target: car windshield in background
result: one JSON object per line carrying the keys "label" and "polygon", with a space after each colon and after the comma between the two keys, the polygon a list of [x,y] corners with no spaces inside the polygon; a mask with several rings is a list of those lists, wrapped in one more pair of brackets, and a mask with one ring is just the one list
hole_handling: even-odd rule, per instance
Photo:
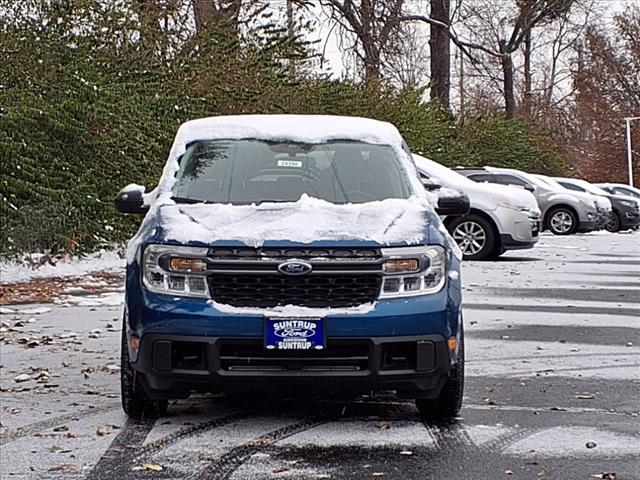
{"label": "car windshield in background", "polygon": [[585,189],[588,192],[592,194],[606,196],[610,193],[594,185],[582,180],[577,180],[576,183],[578,185]]}
{"label": "car windshield in background", "polygon": [[245,204],[268,202],[295,202],[304,194],[336,204],[359,203],[395,198],[406,199],[412,194],[408,177],[391,147],[352,141],[338,141],[321,144],[309,144],[286,142],[271,142],[259,140],[209,140],[191,143],[181,158],[180,166],[173,189],[173,197],[176,202],[194,203],[199,202]]}

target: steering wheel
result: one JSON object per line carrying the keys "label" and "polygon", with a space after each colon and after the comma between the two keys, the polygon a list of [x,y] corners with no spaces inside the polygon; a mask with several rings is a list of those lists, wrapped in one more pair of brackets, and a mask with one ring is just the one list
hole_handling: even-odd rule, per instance
{"label": "steering wheel", "polygon": [[377,201],[378,199],[371,194],[367,192],[360,190],[349,190],[345,192],[347,202],[353,202],[359,200],[361,201],[356,203],[363,203],[369,201]]}

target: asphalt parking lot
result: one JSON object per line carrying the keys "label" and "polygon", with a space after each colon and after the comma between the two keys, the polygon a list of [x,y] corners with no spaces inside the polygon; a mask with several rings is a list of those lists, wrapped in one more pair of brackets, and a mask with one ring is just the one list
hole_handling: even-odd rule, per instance
{"label": "asphalt parking lot", "polygon": [[57,304],[11,306],[2,315],[0,470],[2,478],[56,479],[65,478],[111,479],[178,478],[203,479],[342,479],[371,478],[396,479],[640,479],[640,232],[629,234],[593,234],[564,237],[543,236],[536,249],[509,253],[498,262],[467,262],[462,266],[467,340],[467,386],[461,418],[449,424],[426,424],[420,421],[414,405],[387,394],[353,399],[319,398],[254,398],[230,396],[200,396],[171,404],[167,416],[139,423],[128,422],[119,405],[119,356],[121,291],[97,296],[70,293]]}

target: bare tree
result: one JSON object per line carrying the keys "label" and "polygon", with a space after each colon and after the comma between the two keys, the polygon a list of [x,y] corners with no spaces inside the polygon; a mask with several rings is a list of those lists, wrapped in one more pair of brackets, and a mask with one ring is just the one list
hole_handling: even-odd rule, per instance
{"label": "bare tree", "polygon": [[399,19],[402,15],[403,0],[321,0],[322,7],[326,8],[332,20],[336,22],[341,30],[342,35],[352,36],[355,40],[348,46],[348,50],[361,62],[364,68],[364,77],[366,82],[376,82],[380,80],[384,53],[393,35],[398,32],[400,25]]}
{"label": "bare tree", "polygon": [[382,68],[382,76],[401,89],[417,89],[429,83],[429,51],[426,47],[427,43],[426,32],[421,31],[415,23],[404,22],[393,37],[385,52]]}
{"label": "bare tree", "polygon": [[[622,14],[615,17],[613,30],[609,24],[605,27],[590,26],[587,32],[580,67],[574,73],[577,94],[573,114],[572,157],[581,174],[593,181],[626,181],[624,129],[623,117],[637,116],[640,111],[640,6],[632,5]],[[640,141],[640,129],[633,129],[633,144],[638,145]],[[640,172],[636,171],[636,180],[640,180]],[[638,158],[640,154],[636,151],[633,155]]]}
{"label": "bare tree", "polygon": [[[464,40],[447,24],[434,18],[417,15],[404,16],[403,20],[413,20],[426,22],[432,26],[440,26],[447,32],[450,38],[472,61],[475,65],[485,63],[477,54],[484,55],[499,61],[502,77],[502,93],[504,100],[504,106],[507,117],[514,118],[516,110],[514,54],[518,50],[529,33],[536,27],[568,11],[576,0],[514,0],[512,5],[491,0],[460,0],[464,6],[466,22],[463,27],[474,40]],[[516,15],[511,14],[515,11]]]}

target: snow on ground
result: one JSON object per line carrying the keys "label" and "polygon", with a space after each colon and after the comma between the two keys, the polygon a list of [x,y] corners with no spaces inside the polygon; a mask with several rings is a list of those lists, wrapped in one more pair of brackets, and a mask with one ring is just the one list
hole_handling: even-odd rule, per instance
{"label": "snow on ground", "polygon": [[640,480],[637,389],[640,379],[639,297],[640,234],[558,236],[542,236],[543,248],[510,253],[496,262],[463,262],[463,272],[468,364],[464,404],[460,417],[449,426],[420,423],[413,404],[390,395],[349,399],[210,395],[172,402],[166,416],[145,425],[127,423],[119,407],[118,362],[122,306],[116,306],[121,290],[95,296],[72,286],[61,297],[62,305],[11,305],[0,309],[2,415],[0,430],[0,470],[15,479],[111,478],[138,479],[156,474],[137,470],[144,464],[163,469],[162,478],[209,478],[216,475],[234,480],[257,478],[275,480],[381,478],[402,480],[423,478],[612,478]]}
{"label": "snow on ground", "polygon": [[82,276],[97,271],[123,271],[125,266],[125,262],[115,250],[109,251],[102,250],[98,252],[81,258],[75,257],[66,257],[55,261],[55,266],[48,263],[33,269],[27,261],[19,262],[0,262],[0,284],[14,283],[19,282],[27,282],[34,279],[73,276]]}

